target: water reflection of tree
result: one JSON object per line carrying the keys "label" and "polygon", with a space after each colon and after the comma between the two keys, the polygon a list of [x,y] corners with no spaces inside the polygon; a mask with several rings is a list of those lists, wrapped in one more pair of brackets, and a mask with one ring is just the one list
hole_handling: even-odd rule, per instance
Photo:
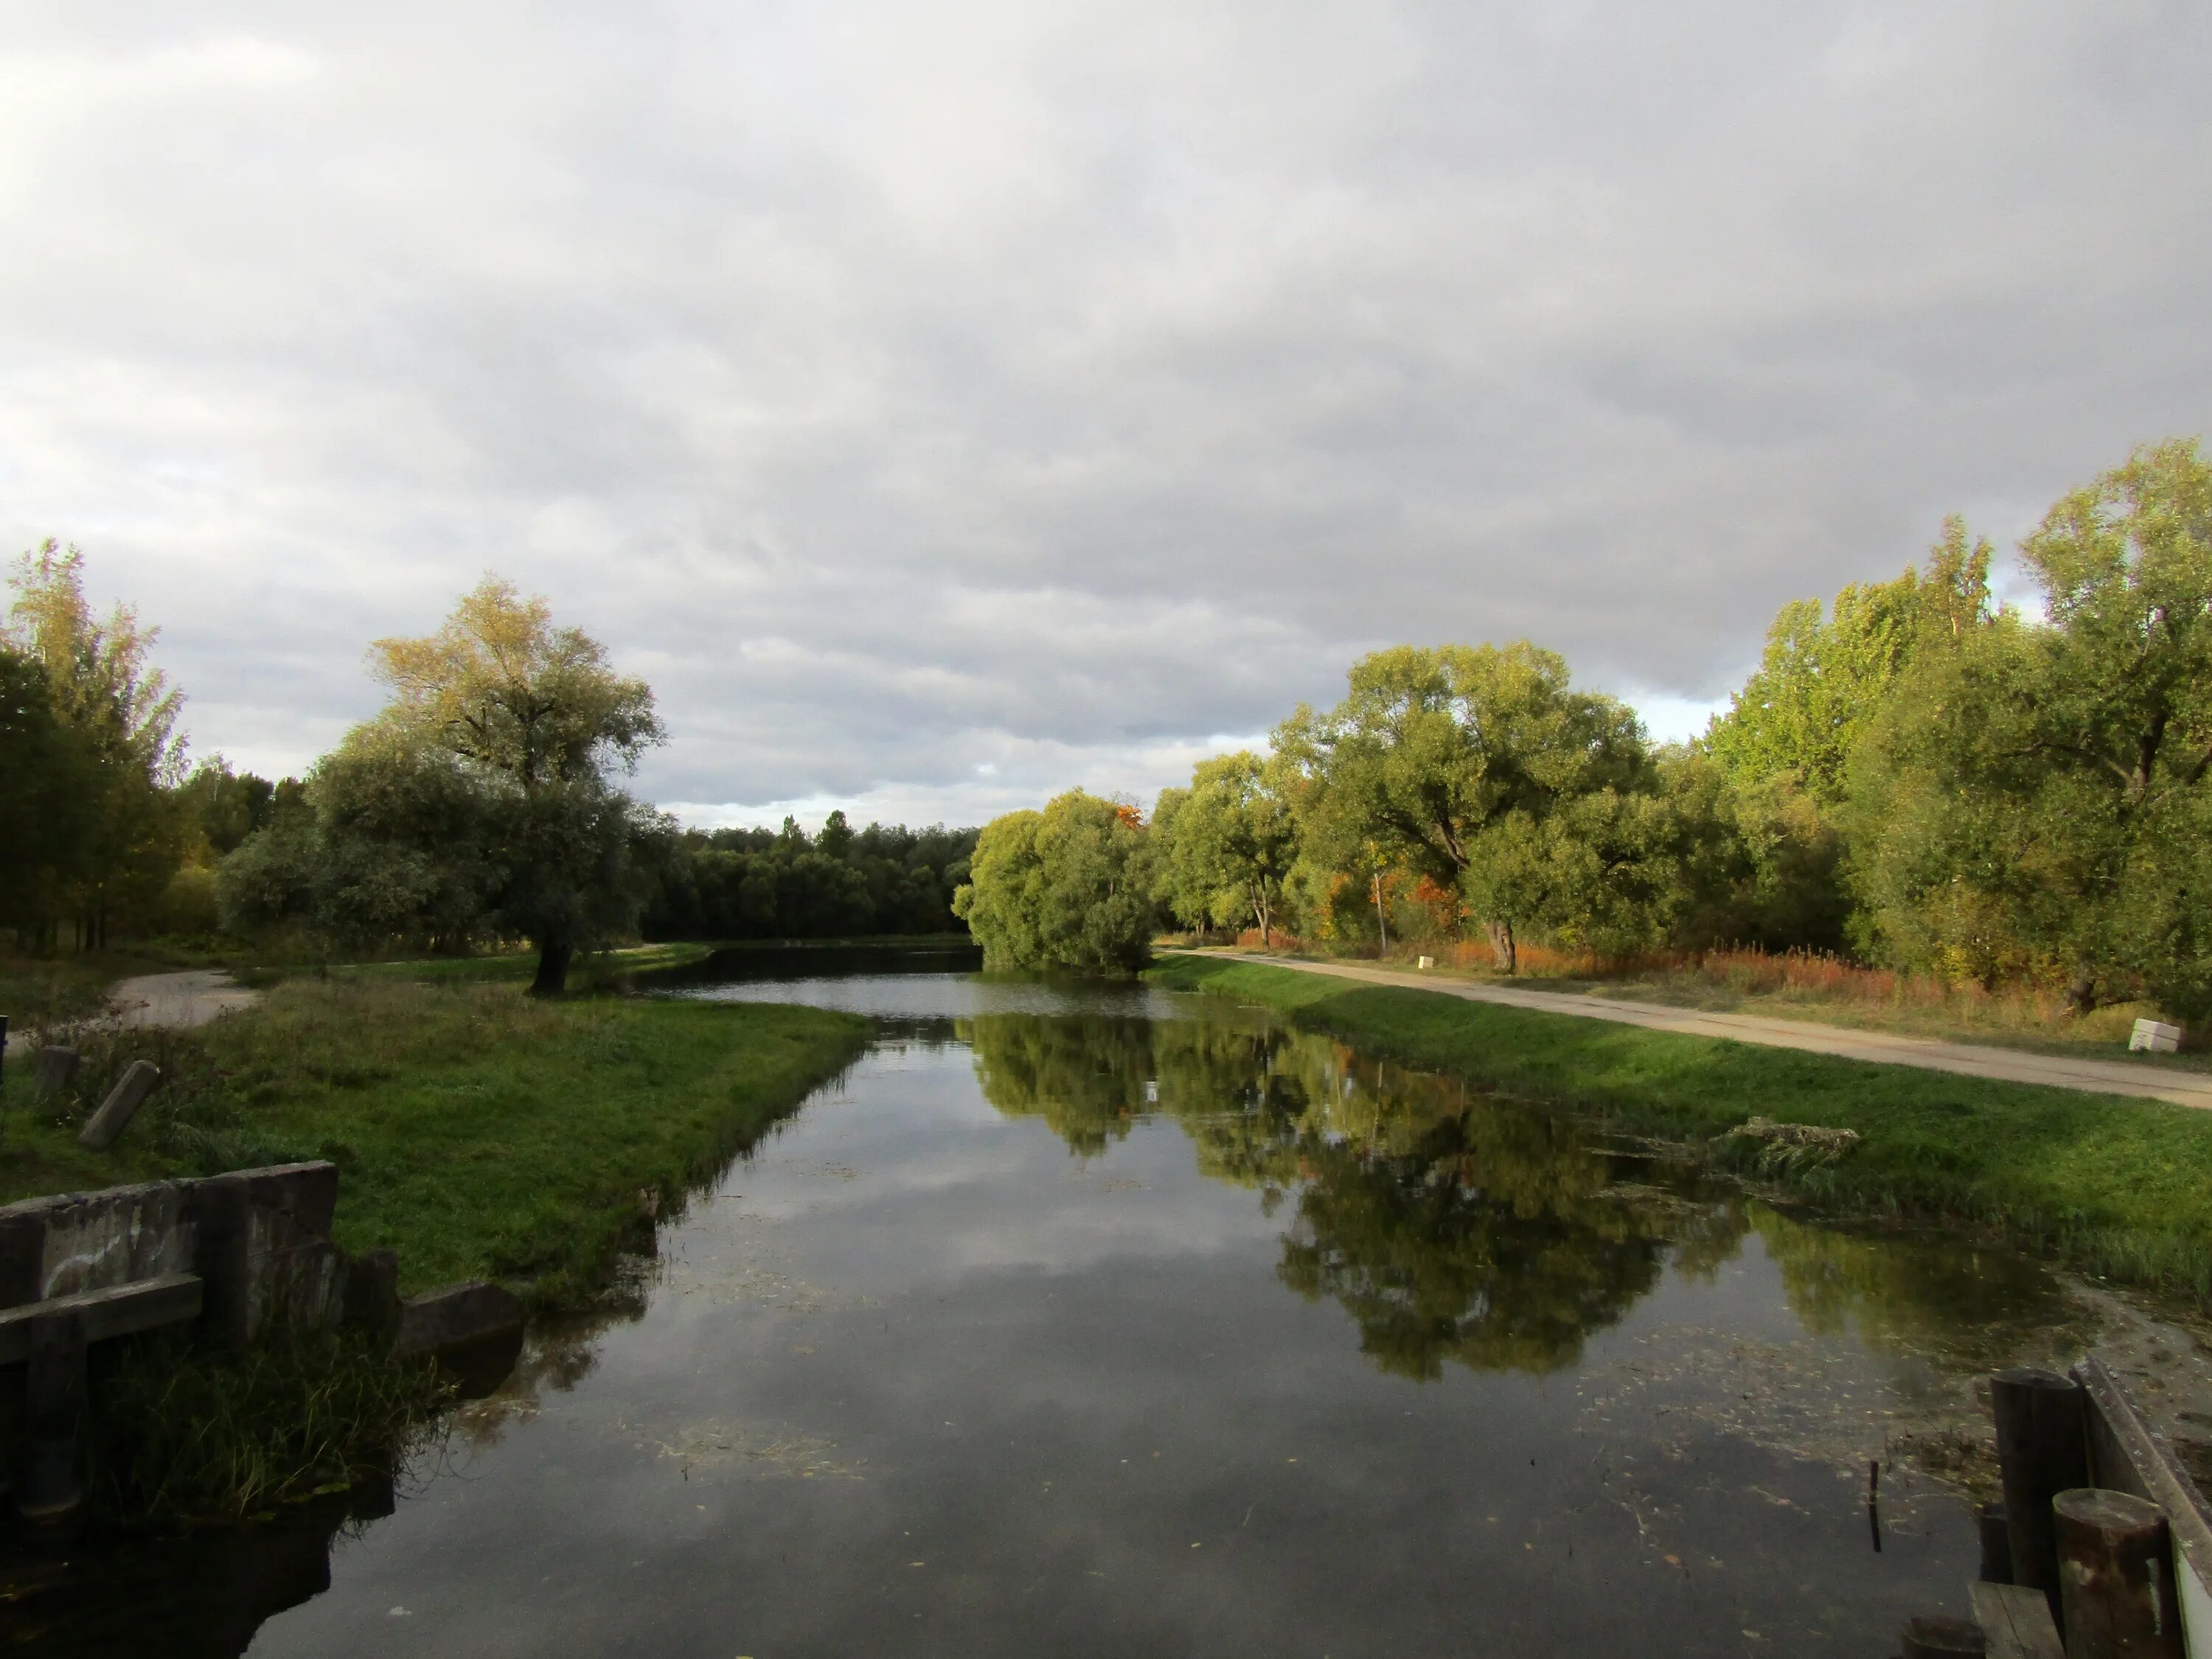
{"label": "water reflection of tree", "polygon": [[1154,1031],[1144,1018],[1094,1016],[1045,1018],[1026,1014],[984,1014],[958,1022],[957,1030],[973,1049],[979,1085],[994,1107],[1010,1115],[1042,1117],[1082,1158],[1096,1157],[1127,1135],[1134,1117],[1148,1109],[1146,1083],[1154,1078]]}
{"label": "water reflection of tree", "polygon": [[1041,1117],[1084,1157],[1103,1152],[1147,1110],[1175,1116],[1193,1140],[1200,1172],[1257,1190],[1267,1212],[1296,1197],[1279,1273],[1303,1295],[1334,1297],[1358,1323],[1364,1348],[1387,1370],[1435,1377],[1447,1358],[1481,1369],[1552,1370],[1574,1362],[1588,1334],[1613,1322],[1657,1282],[1670,1241],[1683,1232],[1711,1231],[1714,1218],[1700,1206],[1645,1203],[1617,1186],[1614,1162],[1577,1126],[1556,1115],[1478,1096],[1448,1080],[1364,1062],[1328,1038],[1253,1024],[987,1015],[963,1024],[985,1097],[1007,1115]]}
{"label": "water reflection of tree", "polygon": [[1978,1376],[2014,1362],[2024,1345],[2087,1346],[2094,1340],[2095,1322],[2051,1274],[2014,1251],[1983,1248],[1950,1235],[1940,1239],[1863,1235],[1797,1222],[1760,1205],[1752,1205],[1747,1218],[1779,1271],[1790,1308],[1809,1329],[1824,1335],[1854,1331],[1872,1349],[1923,1358],[1945,1374]]}

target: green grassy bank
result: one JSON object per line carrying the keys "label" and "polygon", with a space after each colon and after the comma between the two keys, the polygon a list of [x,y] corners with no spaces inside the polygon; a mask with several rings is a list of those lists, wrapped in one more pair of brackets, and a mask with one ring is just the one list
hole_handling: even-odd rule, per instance
{"label": "green grassy bank", "polygon": [[[799,1007],[605,998],[533,1001],[494,961],[490,975],[319,974],[276,981],[258,1007],[191,1032],[85,1030],[82,1076],[52,1118],[16,1109],[0,1117],[0,1200],[321,1157],[341,1168],[335,1235],[347,1250],[397,1249],[404,1292],[477,1275],[506,1280],[540,1310],[576,1307],[592,1299],[626,1234],[641,1224],[641,1189],[672,1205],[860,1052],[869,1028],[853,1016]],[[96,1370],[86,1475],[104,1522],[237,1520],[387,1473],[413,1437],[434,1433],[444,1386],[425,1368],[388,1359],[343,1334],[226,1357],[174,1337],[116,1346]],[[161,1066],[164,1082],[115,1150],[92,1154],[75,1144],[78,1127],[126,1065],[143,1057]],[[28,1055],[18,1055],[8,1087],[21,1091]]]}
{"label": "green grassy bank", "polygon": [[[341,1169],[337,1239],[348,1250],[396,1248],[407,1290],[478,1275],[508,1280],[540,1307],[572,1306],[589,1297],[648,1188],[673,1200],[860,1051],[866,1022],[826,1011],[760,1005],[605,999],[532,1001],[512,984],[456,977],[428,983],[382,976],[289,979],[270,989],[261,1006],[191,1032],[94,1032],[86,1038],[84,1070],[59,1121],[11,1112],[0,1129],[0,1200],[299,1158],[331,1158]],[[114,1152],[89,1153],[75,1145],[76,1127],[125,1066],[143,1056],[162,1066],[164,1085]]]}
{"label": "green grassy bank", "polygon": [[[2212,1114],[2168,1103],[1973,1079],[1632,1027],[1407,989],[1357,985],[1295,970],[1213,958],[1168,957],[1146,975],[1164,987],[1227,994],[1272,1007],[1300,1026],[1339,1036],[1368,1051],[1458,1076],[1515,1097],[1592,1113],[1632,1131],[1705,1144],[1714,1159],[1762,1172],[1820,1204],[1849,1212],[1946,1218],[1996,1229],[2101,1273],[2212,1297]],[[1816,1165],[1764,1167],[1757,1142],[1717,1139],[1752,1115],[1858,1132],[1863,1142],[1837,1161]]]}

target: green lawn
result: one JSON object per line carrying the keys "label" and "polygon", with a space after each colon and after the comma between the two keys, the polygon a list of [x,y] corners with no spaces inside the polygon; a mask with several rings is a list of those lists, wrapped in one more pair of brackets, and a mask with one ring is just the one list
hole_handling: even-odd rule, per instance
{"label": "green lawn", "polygon": [[[512,1282],[540,1307],[573,1306],[590,1297],[648,1187],[674,1202],[861,1051],[868,1026],[854,1016],[793,1007],[603,998],[532,1001],[514,984],[456,975],[426,983],[383,973],[292,979],[274,986],[260,1007],[190,1033],[133,1032],[93,1035],[70,1121],[46,1122],[12,1110],[0,1130],[0,1200],[306,1158],[331,1158],[342,1169],[337,1238],[349,1251],[395,1247],[407,1291],[480,1274]],[[74,1145],[75,1127],[122,1067],[143,1054],[163,1066],[165,1085],[112,1153],[90,1154]],[[21,1089],[24,1068],[11,1067],[10,1091]]]}
{"label": "green lawn", "polygon": [[[1401,988],[1361,986],[1293,970],[1215,958],[1170,957],[1146,975],[1166,987],[1230,994],[1275,1009],[1299,1025],[1338,1035],[1370,1051],[1460,1076],[1518,1097],[1594,1112],[1634,1130],[1682,1139],[1711,1140],[1753,1115],[1857,1131],[1863,1143],[1832,1165],[1772,1172],[1774,1178],[1840,1210],[1948,1218],[1998,1227],[2095,1270],[2142,1282],[2187,1286],[2201,1298],[2212,1297],[2212,1114],[2163,1103],[1985,1080],[1631,1027]],[[1742,1164],[1756,1158],[1754,1147],[1737,1140],[1713,1147],[1714,1156]]]}

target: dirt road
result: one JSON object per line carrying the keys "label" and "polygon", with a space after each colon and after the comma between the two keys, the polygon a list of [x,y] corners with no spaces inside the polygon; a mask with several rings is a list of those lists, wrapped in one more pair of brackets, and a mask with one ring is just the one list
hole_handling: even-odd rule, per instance
{"label": "dirt road", "polygon": [[1237,952],[1188,952],[1255,962],[1362,982],[1415,988],[1460,998],[1741,1042],[1996,1079],[2157,1099],[2201,1109],[2212,1109],[2212,1076],[2197,1076],[2144,1063],[2042,1054],[1749,1014],[1729,1013],[1589,995],[1459,981],[1434,974]]}

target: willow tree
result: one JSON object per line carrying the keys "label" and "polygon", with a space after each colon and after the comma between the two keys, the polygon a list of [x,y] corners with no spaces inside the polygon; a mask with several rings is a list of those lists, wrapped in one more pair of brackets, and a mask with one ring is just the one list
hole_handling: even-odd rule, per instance
{"label": "willow tree", "polygon": [[969,880],[954,894],[953,912],[967,923],[992,967],[1068,969],[1097,973],[1129,972],[1146,964],[1157,920],[1153,899],[1153,850],[1146,828],[1133,809],[1075,790],[1057,797],[1042,810],[1008,813],[983,827],[971,862]]}
{"label": "willow tree", "polygon": [[1241,750],[1200,762],[1188,790],[1166,789],[1155,809],[1153,830],[1158,847],[1159,895],[1181,921],[1199,927],[1249,920],[1269,946],[1300,846],[1290,767],[1279,761]]}
{"label": "willow tree", "polygon": [[1503,647],[1397,647],[1371,654],[1352,666],[1346,700],[1324,714],[1303,707],[1273,734],[1276,750],[1310,781],[1308,825],[1318,854],[1348,868],[1363,844],[1466,899],[1485,924],[1499,964],[1510,973],[1516,965],[1516,927],[1546,919],[1530,910],[1540,896],[1522,878],[1528,846],[1569,829],[1560,814],[1569,804],[1607,790],[1620,794],[1652,787],[1651,763],[1634,712],[1612,697],[1572,690],[1564,659],[1523,641]]}
{"label": "willow tree", "polygon": [[633,919],[635,898],[624,868],[627,844],[639,825],[636,805],[614,784],[614,774],[632,772],[644,749],[665,737],[647,684],[614,672],[604,647],[578,629],[557,627],[543,598],[523,599],[512,584],[488,574],[434,635],[376,641],[369,654],[373,671],[394,693],[390,705],[349,747],[367,761],[381,750],[443,756],[474,782],[486,796],[484,866],[497,872],[490,912],[507,933],[528,939],[539,952],[533,994],[558,994],[574,951],[617,933]]}

